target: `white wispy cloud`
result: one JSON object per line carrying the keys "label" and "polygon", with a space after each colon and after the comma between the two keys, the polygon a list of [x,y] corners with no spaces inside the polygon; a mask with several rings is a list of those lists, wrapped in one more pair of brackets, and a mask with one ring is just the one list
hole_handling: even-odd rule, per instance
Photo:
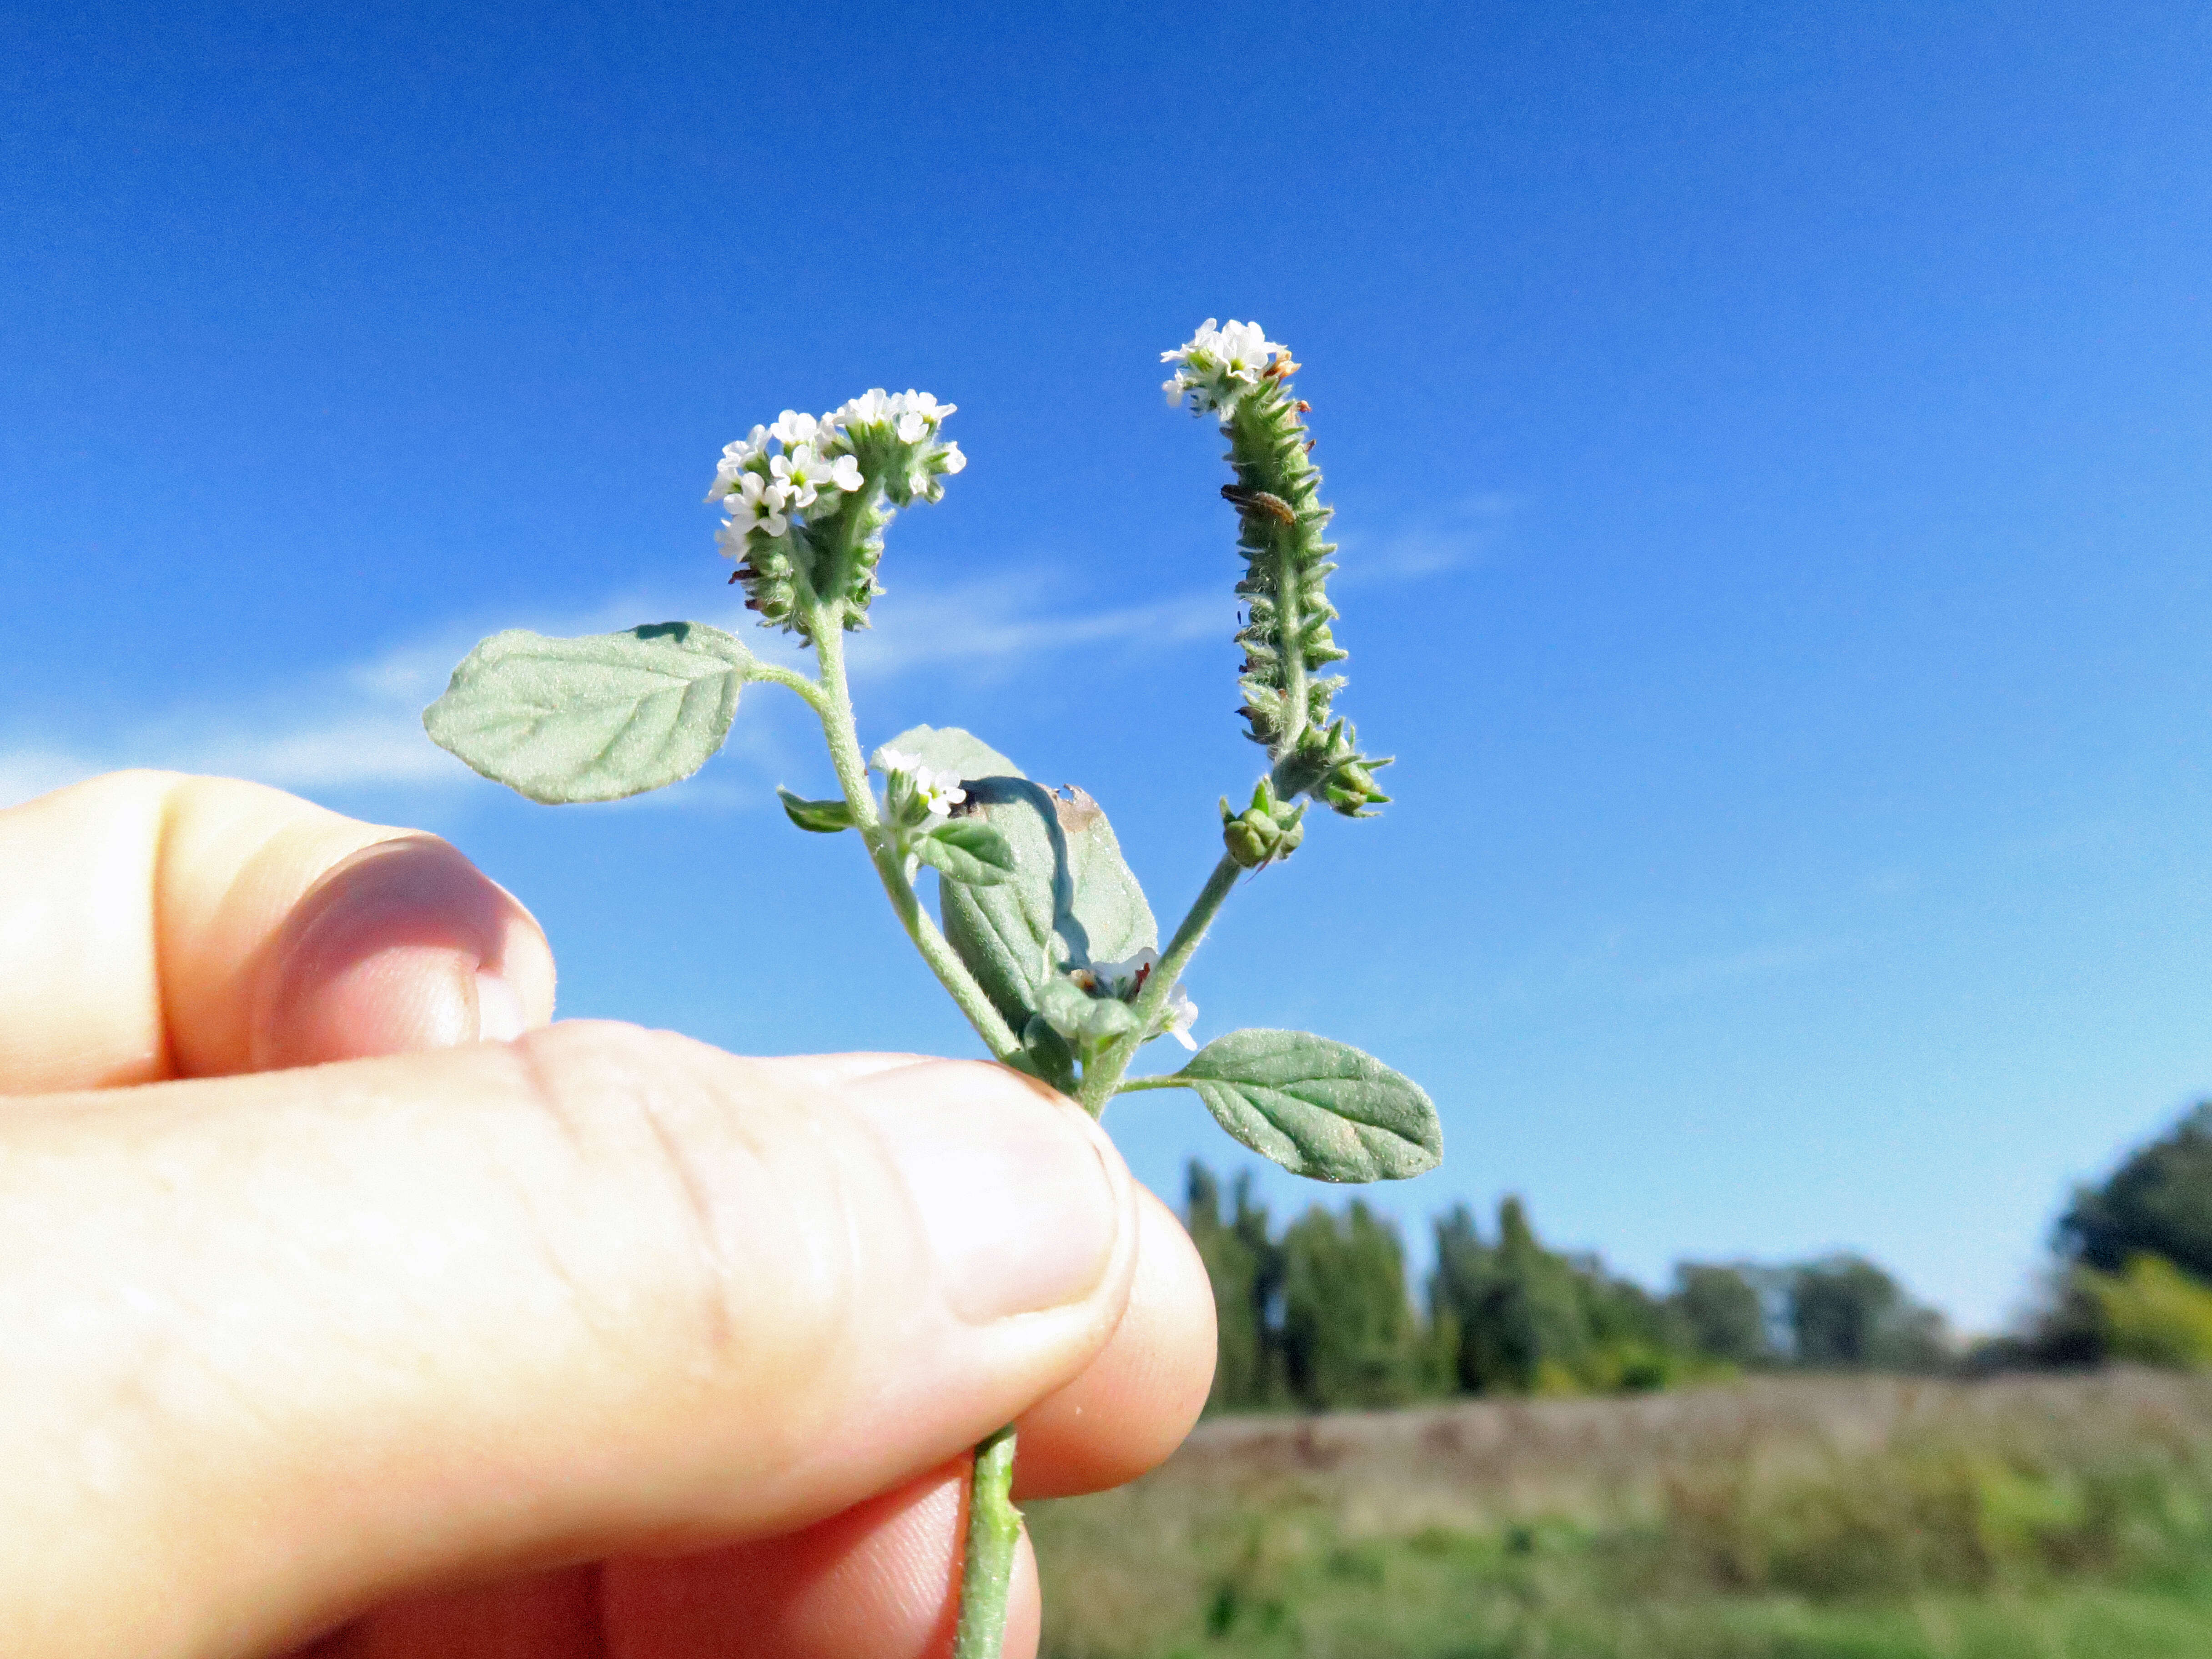
{"label": "white wispy cloud", "polygon": [[[534,616],[458,619],[297,682],[231,701],[179,701],[149,717],[118,721],[93,743],[66,746],[25,725],[0,729],[0,806],[105,771],[139,766],[234,775],[302,791],[453,788],[473,775],[424,738],[419,717],[476,640],[501,626],[526,626],[552,635],[603,632],[688,613],[739,635],[763,659],[804,667],[795,641],[757,628],[735,592],[701,614],[695,599],[631,589],[592,605]],[[875,611],[876,627],[854,636],[848,651],[854,679],[884,682],[921,671],[990,682],[1041,661],[1127,657],[1228,639],[1237,627],[1234,596],[1220,588],[1100,608],[1068,595],[1064,575],[1040,568],[996,571],[988,579],[951,584],[906,577]],[[1515,504],[1505,495],[1471,495],[1443,513],[1381,536],[1345,541],[1341,583],[1418,581],[1480,559]],[[785,738],[774,720],[741,722],[727,750],[764,781],[754,789],[727,781],[694,785],[665,803],[701,806],[758,803],[769,778],[791,764]]]}
{"label": "white wispy cloud", "polygon": [[[457,622],[256,698],[173,705],[154,717],[118,726],[94,744],[64,748],[19,729],[13,744],[0,737],[0,805],[9,805],[105,771],[139,766],[232,775],[304,791],[359,788],[437,789],[465,785],[473,775],[424,737],[420,711],[442,690],[453,665],[490,627]],[[1005,577],[963,586],[902,586],[896,604],[880,606],[878,626],[854,638],[849,654],[854,678],[883,681],[921,670],[994,678],[1051,654],[1164,650],[1233,631],[1233,608],[1227,595],[1186,595],[1133,606],[1054,611],[1024,607],[1018,598],[1043,584]],[[564,614],[502,620],[556,635],[607,631],[674,615],[683,608],[650,593],[633,593]],[[749,626],[754,619],[733,599],[698,618],[738,634],[763,658],[797,665],[800,655],[788,638]],[[789,763],[774,723],[746,721],[733,732],[729,751],[765,778]],[[726,784],[687,788],[682,801],[693,806],[739,805],[767,792]]]}

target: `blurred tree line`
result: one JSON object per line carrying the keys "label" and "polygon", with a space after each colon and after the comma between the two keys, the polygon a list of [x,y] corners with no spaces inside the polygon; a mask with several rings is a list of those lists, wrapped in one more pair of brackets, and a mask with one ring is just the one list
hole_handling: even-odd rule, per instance
{"label": "blurred tree line", "polygon": [[1464,1205],[1434,1220],[1433,1265],[1417,1304],[1397,1230],[1356,1199],[1340,1212],[1316,1206],[1279,1230],[1243,1176],[1226,1194],[1212,1173],[1195,1162],[1188,1168],[1186,1221],[1213,1284],[1220,1352],[1209,1410],[1376,1407],[1458,1394],[1562,1394],[1649,1389],[1758,1367],[1934,1369],[1949,1362],[1940,1316],[1913,1303],[1893,1278],[1869,1261],[1849,1255],[1785,1267],[1682,1263],[1664,1296],[1610,1273],[1595,1255],[1553,1251],[1540,1243],[1521,1200],[1506,1198],[1487,1234]]}
{"label": "blurred tree line", "polygon": [[2212,1369],[2212,1101],[2193,1106],[2167,1133],[2131,1152],[2102,1184],[2079,1187],[2055,1229],[2054,1243],[2060,1265],[2046,1307],[2027,1338],[1991,1346],[1990,1360],[2075,1364],[2122,1359],[2194,1369]]}

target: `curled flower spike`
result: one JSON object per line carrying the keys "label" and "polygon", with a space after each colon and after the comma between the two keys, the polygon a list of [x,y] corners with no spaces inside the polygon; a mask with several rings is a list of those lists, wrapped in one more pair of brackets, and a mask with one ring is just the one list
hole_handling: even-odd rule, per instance
{"label": "curled flower spike", "polygon": [[810,638],[823,621],[848,629],[866,628],[870,605],[883,590],[874,573],[882,551],[880,532],[896,507],[942,498],[945,477],[963,471],[966,459],[954,444],[938,441],[938,432],[956,407],[918,389],[894,394],[878,386],[819,416],[791,408],[724,449],[708,500],[723,506],[732,517],[719,540],[741,562],[734,580],[744,583],[748,605],[768,624]]}

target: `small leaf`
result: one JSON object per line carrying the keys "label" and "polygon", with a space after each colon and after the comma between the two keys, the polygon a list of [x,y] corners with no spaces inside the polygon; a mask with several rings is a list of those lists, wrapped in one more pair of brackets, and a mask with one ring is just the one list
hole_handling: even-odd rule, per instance
{"label": "small leaf", "polygon": [[910,848],[919,858],[951,881],[980,886],[994,886],[1012,879],[1015,868],[1014,853],[1005,835],[982,820],[955,818],[914,839]]}
{"label": "small leaf", "polygon": [[870,765],[879,772],[884,770],[879,758],[886,749],[915,759],[934,773],[955,775],[963,780],[994,776],[1023,777],[1024,774],[1012,761],[960,727],[934,728],[925,725],[908,729],[889,740],[870,757]]}
{"label": "small leaf", "polygon": [[844,800],[811,800],[801,798],[787,789],[779,787],[776,793],[788,817],[799,829],[817,833],[835,833],[854,828],[854,821],[850,807]]}
{"label": "small leaf", "polygon": [[1135,1030],[1135,1019],[1128,1006],[1114,998],[1092,997],[1064,975],[1054,975],[1040,987],[1041,1017],[1065,1037],[1101,1042],[1123,1036]]}
{"label": "small leaf", "polygon": [[1041,1014],[1031,1018],[1021,1033],[1022,1051],[1008,1063],[1040,1078],[1064,1093],[1073,1096],[1078,1086],[1075,1057],[1067,1043]]}
{"label": "small leaf", "polygon": [[1196,1091],[1222,1127],[1236,1139],[1294,1173],[1334,1182],[1408,1178],[1436,1167],[1442,1157],[1441,1127],[1431,1097],[1409,1079],[1350,1046],[1305,1032],[1255,1029],[1236,1031],[1210,1042],[1172,1077]]}
{"label": "small leaf", "polygon": [[1066,969],[1126,958],[1158,943],[1158,927],[1102,809],[1079,788],[1057,794],[1014,775],[993,775],[964,781],[967,797],[960,822],[985,822],[1004,835],[1015,857],[1012,878],[994,887],[943,884],[939,897],[945,935],[1010,1024],[1019,1030],[1039,1008],[1042,986]]}
{"label": "small leaf", "polygon": [[524,630],[504,631],[483,641],[457,668],[446,691],[423,714],[428,735],[477,771],[542,803],[560,804],[620,799],[671,784],[692,775],[723,744],[751,656],[736,639],[702,623],[657,623],[612,634],[558,640]]}

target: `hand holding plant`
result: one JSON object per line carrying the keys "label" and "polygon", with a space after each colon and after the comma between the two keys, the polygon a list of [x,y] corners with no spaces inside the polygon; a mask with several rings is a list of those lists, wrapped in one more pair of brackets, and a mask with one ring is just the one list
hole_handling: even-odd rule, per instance
{"label": "hand holding plant", "polygon": [[[769,682],[796,692],[818,716],[840,794],[823,800],[779,792],[790,821],[811,833],[855,834],[913,944],[995,1058],[1051,1084],[1098,1115],[1116,1093],[1190,1088],[1233,1137],[1294,1172],[1334,1182],[1405,1178],[1435,1166],[1442,1146],[1434,1106],[1414,1083],[1353,1048],[1306,1032],[1247,1029],[1210,1041],[1172,1074],[1131,1077],[1128,1068],[1143,1045],[1165,1035],[1190,1049],[1198,1014],[1181,976],[1239,878],[1291,858],[1302,843],[1310,805],[1357,820],[1386,800],[1350,723],[1330,710],[1344,679],[1322,672],[1346,655],[1334,641],[1326,580],[1334,568],[1291,356],[1254,324],[1209,322],[1172,352],[1169,400],[1218,419],[1235,478],[1221,490],[1239,523],[1243,719],[1269,763],[1242,806],[1221,799],[1223,854],[1166,943],[1101,805],[1080,788],[1048,789],[966,731],[917,726],[864,756],[848,688],[843,635],[868,624],[885,530],[897,509],[938,501],[966,459],[940,433],[955,409],[923,392],[871,391],[820,417],[790,410],[726,447],[708,497],[728,514],[720,535],[750,610],[810,647],[818,671],[811,676],[762,662],[721,629],[681,621],[570,640],[510,630],[483,641],[424,717],[430,736],[485,775],[549,804],[614,799],[690,776],[724,742],[746,684]],[[1019,1518],[1009,1502],[1014,1436],[1008,1427],[978,1447],[955,1653],[969,1659],[999,1653]],[[915,884],[925,866],[938,876],[939,918],[932,917]]]}

